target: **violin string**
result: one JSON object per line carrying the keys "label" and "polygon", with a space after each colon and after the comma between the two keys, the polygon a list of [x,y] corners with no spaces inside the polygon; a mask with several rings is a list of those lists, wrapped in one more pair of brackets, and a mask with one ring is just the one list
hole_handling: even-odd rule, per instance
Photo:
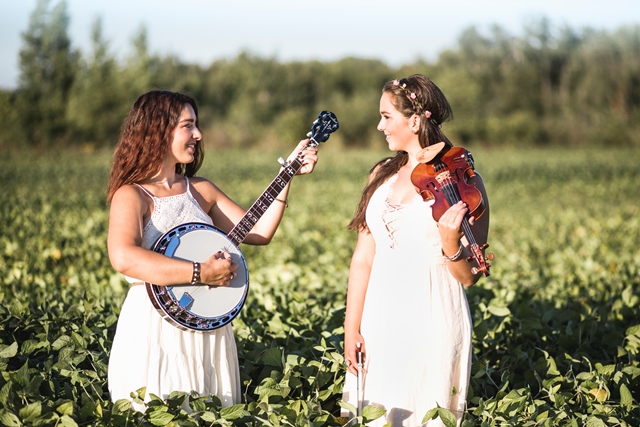
{"label": "violin string", "polygon": [[[459,193],[456,183],[449,177],[442,181],[446,182],[442,186],[443,190],[448,201],[450,206],[462,200]],[[468,214],[467,214],[462,224],[463,231],[464,231],[468,241],[469,241],[470,245],[475,245],[477,244],[471,230],[470,225],[466,219],[468,218]]]}
{"label": "violin string", "polygon": [[[460,196],[456,181],[451,178],[451,172],[447,171],[446,177],[440,182],[442,190],[450,206],[462,200],[461,196]],[[484,265],[484,261],[481,253],[471,229],[471,227],[468,221],[469,213],[467,213],[461,226],[465,235],[466,236],[471,248],[473,256],[479,264],[481,269]],[[447,167],[442,162],[434,166],[436,173]]]}

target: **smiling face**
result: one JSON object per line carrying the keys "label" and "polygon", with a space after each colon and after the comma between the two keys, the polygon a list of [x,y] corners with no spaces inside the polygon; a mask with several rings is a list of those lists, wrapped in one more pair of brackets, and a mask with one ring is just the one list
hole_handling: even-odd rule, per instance
{"label": "smiling face", "polygon": [[412,116],[408,118],[398,111],[392,102],[393,95],[385,91],[380,98],[380,112],[381,118],[377,127],[378,130],[384,133],[391,151],[403,151],[412,152],[420,149],[418,137],[413,128],[416,127],[416,118]]}
{"label": "smiling face", "polygon": [[199,142],[202,138],[202,135],[196,124],[197,117],[192,106],[186,103],[183,108],[177,125],[173,134],[173,138],[168,155],[176,163],[188,164],[194,161],[195,157],[196,147]]}

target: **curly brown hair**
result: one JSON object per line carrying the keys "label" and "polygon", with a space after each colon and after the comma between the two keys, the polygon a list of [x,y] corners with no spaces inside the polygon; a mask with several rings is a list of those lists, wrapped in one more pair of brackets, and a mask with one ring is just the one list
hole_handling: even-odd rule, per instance
{"label": "curly brown hair", "polygon": [[[119,139],[114,152],[111,167],[106,201],[111,202],[114,194],[121,186],[138,182],[150,177],[157,173],[170,147],[175,129],[178,125],[182,111],[186,105],[191,105],[196,115],[196,126],[199,126],[198,117],[198,112],[195,100],[186,94],[162,90],[153,90],[142,95],[138,98],[129,111],[123,123]],[[176,173],[190,177],[196,173],[202,164],[204,157],[203,143],[197,143],[195,154],[195,160],[188,164],[176,164]]]}
{"label": "curly brown hair", "polygon": [[[441,124],[453,118],[453,113],[451,107],[444,94],[436,84],[425,76],[419,74],[415,74],[406,78],[386,82],[381,93],[389,93],[392,97],[391,103],[404,116],[409,118],[416,114],[421,117],[418,135],[420,146],[425,147],[443,141],[449,146],[453,145],[442,131]],[[386,157],[378,162],[370,171],[370,179],[363,191],[353,218],[349,224],[347,229],[360,232],[368,229],[366,222],[366,209],[370,199],[376,189],[408,162],[408,154],[404,151],[400,151],[394,156]],[[427,118],[425,114],[426,110],[430,113]]]}

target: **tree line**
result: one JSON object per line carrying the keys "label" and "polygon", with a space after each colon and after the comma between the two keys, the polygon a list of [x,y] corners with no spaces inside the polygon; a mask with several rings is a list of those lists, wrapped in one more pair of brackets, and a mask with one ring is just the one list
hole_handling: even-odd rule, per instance
{"label": "tree line", "polygon": [[193,96],[199,104],[201,124],[208,147],[278,147],[301,139],[320,110],[332,110],[339,118],[341,127],[331,141],[345,147],[371,147],[383,141],[377,131],[379,93],[385,81],[417,73],[425,74],[440,86],[452,104],[455,120],[443,126],[455,143],[500,146],[540,146],[567,145],[579,147],[599,145],[640,146],[640,25],[625,26],[613,31],[556,27],[544,18],[529,24],[518,37],[495,25],[485,35],[473,26],[461,33],[455,46],[441,53],[434,61],[420,60],[394,68],[379,60],[350,57],[331,62],[309,61],[283,62],[242,52],[232,59],[215,60],[206,66],[187,63],[174,56],[160,56],[149,53],[146,29],[142,28],[132,39],[132,55],[118,60],[103,35],[101,18],[92,23],[92,47],[88,53],[75,48],[68,34],[69,18],[64,0],[51,7],[49,0],[39,0],[32,12],[19,54],[20,74],[16,89],[0,91],[0,148],[7,149],[16,145],[42,148],[79,147],[105,147],[114,145],[127,110],[139,95],[153,88],[181,91]]}

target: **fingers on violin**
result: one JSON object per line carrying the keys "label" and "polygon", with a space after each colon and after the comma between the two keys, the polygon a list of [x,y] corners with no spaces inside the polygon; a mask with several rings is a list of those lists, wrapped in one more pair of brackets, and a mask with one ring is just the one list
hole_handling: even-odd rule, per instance
{"label": "fingers on violin", "polygon": [[[454,227],[462,222],[462,220],[466,214],[468,210],[467,206],[464,202],[460,201],[450,207],[443,217],[445,217],[445,224],[450,223],[450,225]],[[445,215],[449,213],[451,215]]]}

